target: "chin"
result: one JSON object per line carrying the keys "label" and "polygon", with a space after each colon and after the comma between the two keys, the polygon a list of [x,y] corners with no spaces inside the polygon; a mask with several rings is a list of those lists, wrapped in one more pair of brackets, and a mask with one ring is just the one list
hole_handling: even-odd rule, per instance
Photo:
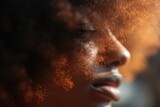
{"label": "chin", "polygon": [[110,100],[99,99],[94,97],[91,98],[91,96],[88,97],[87,95],[86,97],[82,97],[84,98],[80,97],[80,99],[76,100],[78,101],[73,101],[73,102],[69,104],[73,104],[71,105],[66,107],[112,107],[112,100],[108,101]]}

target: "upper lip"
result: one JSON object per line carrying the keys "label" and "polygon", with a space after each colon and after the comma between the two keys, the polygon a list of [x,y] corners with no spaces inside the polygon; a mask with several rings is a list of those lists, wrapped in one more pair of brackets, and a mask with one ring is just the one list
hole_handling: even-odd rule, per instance
{"label": "upper lip", "polygon": [[92,85],[94,87],[109,86],[116,87],[116,88],[121,84],[122,76],[119,72],[119,70],[115,67],[111,67],[111,69],[110,70],[105,72],[101,72],[97,73],[93,82]]}

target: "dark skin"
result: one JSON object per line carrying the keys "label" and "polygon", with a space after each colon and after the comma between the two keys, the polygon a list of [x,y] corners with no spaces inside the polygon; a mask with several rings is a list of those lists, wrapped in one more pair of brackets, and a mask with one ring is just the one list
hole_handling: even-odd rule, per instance
{"label": "dark skin", "polygon": [[120,98],[120,91],[117,89],[120,84],[122,76],[119,72],[118,68],[128,63],[130,59],[130,53],[126,47],[129,47],[126,42],[124,44],[123,40],[124,32],[121,32],[124,26],[117,26],[125,23],[119,19],[124,19],[119,16],[115,22],[114,16],[113,12],[114,10],[116,15],[115,4],[116,2],[109,0],[105,2],[101,0],[98,2],[70,0],[70,1],[63,0],[61,1],[57,0],[39,1],[32,1],[28,0],[21,3],[19,0],[12,3],[12,1],[4,2],[4,6],[1,11],[2,15],[1,20],[1,32],[0,47],[1,51],[0,62],[2,66],[0,66],[2,71],[0,77],[0,82],[2,85],[0,88],[0,106],[9,107],[13,106],[20,107],[111,107],[112,101],[118,101]]}

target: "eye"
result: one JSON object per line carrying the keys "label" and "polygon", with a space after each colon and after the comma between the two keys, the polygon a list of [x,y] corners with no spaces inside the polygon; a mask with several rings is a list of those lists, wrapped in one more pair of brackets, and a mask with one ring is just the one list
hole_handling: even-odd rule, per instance
{"label": "eye", "polygon": [[87,30],[88,29],[79,29],[76,31],[77,35],[77,36],[81,36],[91,31]]}
{"label": "eye", "polygon": [[83,39],[83,38],[88,36],[92,34],[94,31],[95,33],[95,30],[93,26],[89,25],[85,25],[83,26],[82,26],[78,29],[77,29],[75,34],[76,38]]}

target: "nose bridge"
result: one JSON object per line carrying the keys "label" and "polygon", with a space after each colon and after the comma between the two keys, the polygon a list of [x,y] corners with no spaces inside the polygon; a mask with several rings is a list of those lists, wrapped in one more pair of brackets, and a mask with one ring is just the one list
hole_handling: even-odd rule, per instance
{"label": "nose bridge", "polygon": [[114,64],[112,65],[120,66],[125,64],[129,62],[130,58],[130,54],[128,50],[121,44],[123,43],[120,43],[114,35],[109,31],[109,35],[110,37],[109,41],[109,45],[106,50],[108,54],[107,53],[108,58],[107,58],[109,62],[109,64]]}

